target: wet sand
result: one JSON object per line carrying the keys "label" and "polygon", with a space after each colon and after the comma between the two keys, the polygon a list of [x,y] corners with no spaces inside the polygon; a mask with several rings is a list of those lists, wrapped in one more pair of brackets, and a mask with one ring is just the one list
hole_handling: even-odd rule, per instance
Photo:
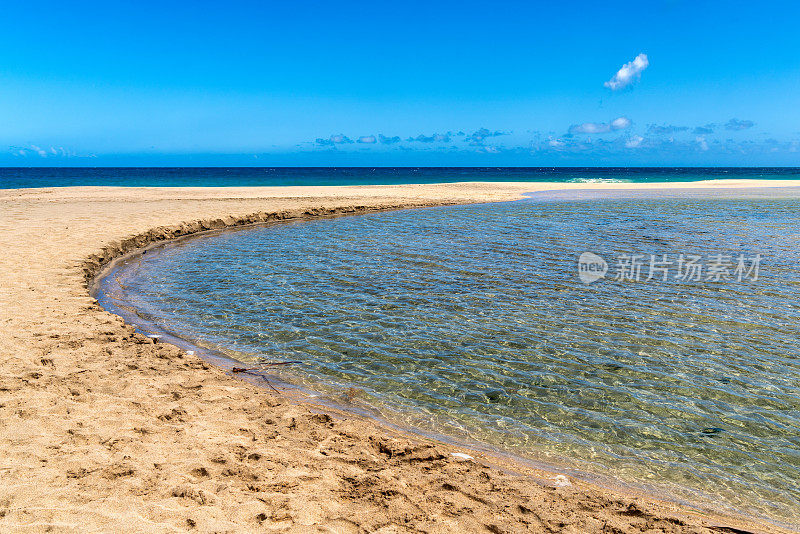
{"label": "wet sand", "polygon": [[[87,290],[92,279],[111,259],[148,244],[210,229],[269,221],[407,207],[512,200],[533,191],[794,187],[800,182],[735,180],[676,184],[607,184],[483,183],[401,186],[250,188],[85,188],[0,190],[0,394],[0,531],[171,531],[422,532],[705,532],[778,531],[776,527],[742,518],[727,517],[612,488],[603,488],[516,463],[410,435],[348,413],[322,409],[264,387],[258,387],[169,344],[153,342],[98,306]],[[779,189],[747,189],[760,194],[777,194]],[[452,455],[464,451],[476,458],[464,460]]]}

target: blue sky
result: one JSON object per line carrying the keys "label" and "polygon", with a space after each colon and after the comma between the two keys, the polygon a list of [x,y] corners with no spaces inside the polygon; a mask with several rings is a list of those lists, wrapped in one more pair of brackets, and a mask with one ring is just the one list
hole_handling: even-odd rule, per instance
{"label": "blue sky", "polygon": [[[656,0],[649,2],[315,2],[293,3],[237,2],[67,2],[5,3],[0,29],[0,165],[535,165],[800,165],[800,5],[789,2],[728,2]],[[613,78],[628,62],[634,62],[627,77]]]}

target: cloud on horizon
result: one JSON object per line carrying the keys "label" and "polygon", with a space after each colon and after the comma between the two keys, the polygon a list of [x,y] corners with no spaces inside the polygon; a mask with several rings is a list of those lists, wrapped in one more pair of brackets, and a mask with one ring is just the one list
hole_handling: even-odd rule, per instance
{"label": "cloud on horizon", "polygon": [[389,145],[394,144],[401,142],[401,138],[399,136],[395,136],[389,137],[382,134],[379,134],[378,138],[380,143],[383,144]]}
{"label": "cloud on horizon", "polygon": [[[673,157],[677,159],[714,155],[723,157],[754,156],[778,153],[788,155],[800,152],[800,140],[796,136],[781,140],[771,139],[755,139],[745,133],[737,140],[720,138],[725,130],[734,131],[748,130],[756,126],[754,121],[735,118],[729,120],[694,126],[664,122],[637,126],[628,116],[619,116],[607,122],[587,122],[570,125],[566,132],[528,130],[516,133],[485,128],[464,131],[455,129],[441,133],[421,134],[401,137],[382,134],[351,137],[343,134],[317,139],[315,146],[352,152],[370,150],[387,152],[403,151],[433,154],[486,154],[486,158],[493,154],[544,157],[549,153],[558,161],[566,161],[589,157],[597,158],[599,162],[617,158],[632,158],[641,162],[642,158]],[[499,136],[510,136],[500,141]]]}
{"label": "cloud on horizon", "polygon": [[660,125],[652,124],[648,126],[647,133],[651,135],[666,135],[673,134],[689,130],[689,127],[684,126],[666,125]]}
{"label": "cloud on horizon", "polygon": [[[647,134],[652,135],[670,135],[689,131],[697,136],[703,136],[712,134],[716,131],[718,124],[710,123],[705,125],[692,127],[671,125],[660,125],[652,124],[648,126]],[[726,125],[726,129],[733,130],[741,130],[749,128],[755,124],[751,121],[739,121],[736,119],[732,119]]]}
{"label": "cloud on horizon", "polygon": [[577,134],[599,134],[608,133],[614,131],[623,130],[628,128],[632,125],[632,121],[626,117],[622,116],[615,119],[609,123],[599,123],[589,122],[576,125],[571,125],[568,130],[568,133],[572,135]]}
{"label": "cloud on horizon", "polygon": [[[654,136],[623,133],[611,138],[598,136],[588,137],[578,137],[567,134],[559,137],[553,136],[531,143],[528,147],[507,147],[504,152],[523,151],[543,155],[550,153],[560,161],[568,161],[574,158],[591,157],[601,161],[611,158],[662,156],[666,155],[677,158],[694,157],[711,154],[722,157],[739,156],[745,155],[754,157],[775,154],[791,155],[800,152],[800,139],[780,140],[771,138],[761,141],[749,139],[739,141],[731,139],[722,140],[699,135],[692,135],[683,139],[656,135]],[[634,150],[637,156],[631,156]]]}
{"label": "cloud on horizon", "polygon": [[63,147],[57,147],[53,146],[47,147],[41,147],[35,144],[31,144],[26,146],[14,146],[8,147],[13,156],[22,157],[56,158],[65,158],[76,157],[77,155],[72,151]]}
{"label": "cloud on horizon", "polygon": [[740,120],[735,118],[731,118],[725,125],[725,130],[735,131],[739,131],[748,129],[753,127],[755,123],[749,120]]}
{"label": "cloud on horizon", "polygon": [[716,126],[715,124],[708,124],[704,126],[698,126],[693,129],[692,133],[699,135],[705,135],[714,133]]}
{"label": "cloud on horizon", "polygon": [[429,136],[421,134],[416,137],[410,137],[405,140],[408,142],[420,142],[424,143],[443,142],[450,142],[450,134],[439,134],[435,133]]}
{"label": "cloud on horizon", "polygon": [[631,61],[623,65],[611,79],[603,84],[604,86],[614,91],[622,89],[640,79],[642,73],[649,65],[649,60],[646,54],[640,53]]}
{"label": "cloud on horizon", "polygon": [[315,142],[321,146],[333,146],[339,144],[352,144],[353,142],[351,139],[343,134],[337,134],[331,135],[328,139],[322,138],[317,138]]}
{"label": "cloud on horizon", "polygon": [[639,148],[645,140],[642,136],[634,135],[625,141],[625,148]]}
{"label": "cloud on horizon", "polygon": [[[482,146],[485,144],[485,140],[492,137],[496,137],[506,135],[504,132],[498,131],[491,131],[486,128],[480,128],[480,129],[467,136],[466,134],[464,140],[472,146]],[[462,135],[464,133],[460,131],[458,135]]]}
{"label": "cloud on horizon", "polygon": [[483,146],[485,141],[490,138],[506,135],[509,133],[496,130],[490,130],[486,128],[481,128],[469,134],[462,131],[455,133],[449,131],[445,133],[421,134],[404,138],[397,135],[391,136],[382,134],[359,136],[354,140],[343,134],[336,134],[326,138],[316,138],[314,144],[321,147],[334,147],[335,145],[360,144],[402,145],[406,143],[441,144],[455,141],[454,137],[459,138],[461,142],[468,143],[472,146]]}

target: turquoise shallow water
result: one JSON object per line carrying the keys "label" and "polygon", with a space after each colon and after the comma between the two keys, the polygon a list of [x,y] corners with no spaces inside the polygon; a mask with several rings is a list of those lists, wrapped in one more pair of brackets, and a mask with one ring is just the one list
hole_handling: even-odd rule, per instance
{"label": "turquoise shallow water", "polygon": [[[355,402],[400,423],[494,445],[521,455],[662,488],[673,495],[795,524],[800,523],[800,310],[797,291],[800,287],[800,200],[755,198],[587,200],[551,199],[546,195],[522,202],[414,210],[261,227],[196,238],[140,257],[115,273],[121,298],[166,331],[243,360],[299,360],[303,364],[281,370],[282,377],[334,396],[349,388],[356,388]],[[608,259],[612,278],[617,258],[627,255],[701,255],[707,267],[713,255],[762,257],[757,279],[701,281],[654,278],[646,282],[647,266],[640,281],[604,279],[587,286],[577,278],[577,257],[588,250]]]}

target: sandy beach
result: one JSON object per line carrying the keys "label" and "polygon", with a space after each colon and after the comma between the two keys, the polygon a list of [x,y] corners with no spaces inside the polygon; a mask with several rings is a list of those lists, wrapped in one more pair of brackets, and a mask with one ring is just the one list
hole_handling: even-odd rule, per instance
{"label": "sandy beach", "polygon": [[[93,277],[114,258],[148,244],[208,230],[262,222],[413,207],[516,200],[529,191],[747,189],[765,194],[783,187],[800,187],[797,181],[718,180],[702,182],[645,184],[481,183],[400,186],[205,188],[132,188],[88,187],[0,190],[0,367],[0,531],[240,532],[245,531],[332,532],[780,532],[780,528],[587,483],[403,433],[347,413],[328,411],[249,383],[169,344],[154,343],[99,306],[88,292]],[[469,452],[475,459],[459,459],[453,452]]]}

